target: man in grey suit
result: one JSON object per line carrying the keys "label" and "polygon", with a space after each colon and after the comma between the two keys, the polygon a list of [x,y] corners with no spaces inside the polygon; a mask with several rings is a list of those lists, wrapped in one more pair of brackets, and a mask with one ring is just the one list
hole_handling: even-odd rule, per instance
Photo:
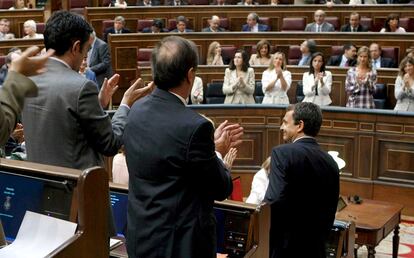
{"label": "man in grey suit", "polygon": [[37,93],[37,88],[35,84],[25,76],[31,76],[43,72],[42,68],[43,68],[48,58],[53,52],[52,50],[48,51],[47,54],[40,56],[34,56],[41,50],[37,47],[31,47],[21,54],[22,55],[12,62],[10,67],[9,72],[3,85],[0,89],[0,146],[2,146],[7,140],[16,124],[17,118],[23,107],[25,97],[35,96]]}
{"label": "man in grey suit", "polygon": [[122,137],[125,123],[131,105],[139,98],[149,93],[151,86],[138,89],[143,80],[139,80],[127,90],[118,109],[111,120],[108,114],[104,112],[102,105],[106,105],[117,88],[116,82],[119,76],[115,76],[104,83],[98,97],[98,91],[96,85],[78,73],[79,68],[91,45],[93,40],[91,36],[92,28],[83,18],[65,11],[60,11],[51,16],[47,22],[44,34],[44,41],[46,49],[55,49],[55,54],[48,61],[46,65],[47,71],[43,74],[31,77],[40,90],[38,96],[29,100],[23,110],[23,122],[25,129],[25,136],[27,151],[27,157],[29,161],[78,169],[84,169],[94,166],[103,166],[103,155],[115,155],[122,144]]}
{"label": "man in grey suit", "polygon": [[322,10],[316,10],[314,14],[314,18],[315,22],[307,24],[306,29],[305,27],[305,32],[334,32],[335,30],[332,24],[325,22],[325,17],[326,15],[324,11]]}
{"label": "man in grey suit", "polygon": [[93,42],[87,58],[88,67],[95,73],[99,88],[103,83],[105,78],[110,78],[112,75],[111,59],[110,54],[107,43],[100,39],[96,37],[95,31],[93,34]]}

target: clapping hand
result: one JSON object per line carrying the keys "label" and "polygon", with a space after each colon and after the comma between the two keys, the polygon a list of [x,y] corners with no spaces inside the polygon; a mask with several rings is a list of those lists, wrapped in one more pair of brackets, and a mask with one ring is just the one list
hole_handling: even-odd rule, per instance
{"label": "clapping hand", "polygon": [[237,156],[237,149],[235,148],[230,148],[229,152],[227,153],[223,159],[223,161],[225,165],[228,170],[231,170],[232,166],[234,161]]}
{"label": "clapping hand", "polygon": [[109,80],[106,78],[105,78],[98,96],[99,99],[102,107],[105,108],[107,107],[113,95],[116,91],[118,88],[118,84],[120,76],[119,74],[114,74]]}
{"label": "clapping hand", "polygon": [[144,86],[144,81],[140,78],[139,77],[130,87],[124,94],[121,104],[125,104],[131,107],[134,103],[136,101],[152,92],[155,87],[155,86],[154,82],[150,82],[147,86]]}
{"label": "clapping hand", "polygon": [[216,145],[216,150],[222,154],[222,156],[225,156],[228,152],[231,147],[235,147],[241,144],[242,141],[241,138],[243,135],[243,127],[242,127],[238,124],[229,124],[227,120],[222,123],[219,126],[215,131],[214,136],[215,143]]}

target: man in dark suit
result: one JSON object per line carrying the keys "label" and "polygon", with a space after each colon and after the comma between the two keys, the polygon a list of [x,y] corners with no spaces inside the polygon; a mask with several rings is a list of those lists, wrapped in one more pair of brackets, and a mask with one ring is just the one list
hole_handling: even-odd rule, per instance
{"label": "man in dark suit", "polygon": [[143,28],[142,32],[145,33],[157,33],[168,32],[168,30],[164,28],[164,24],[162,20],[160,19],[154,19],[151,27],[149,27]]}
{"label": "man in dark suit", "polygon": [[350,15],[350,19],[348,24],[342,26],[340,30],[342,32],[367,32],[368,30],[366,27],[361,25],[360,22],[360,17],[359,13],[355,12],[352,12]]}
{"label": "man in dark suit", "polygon": [[194,31],[190,29],[187,29],[187,20],[185,16],[178,16],[176,20],[176,29],[172,30],[171,32],[181,33],[192,32]]}
{"label": "man in dark suit", "polygon": [[322,10],[316,10],[314,14],[314,22],[312,23],[307,24],[305,28],[305,32],[334,32],[335,30],[334,26],[331,24],[327,22],[325,22],[326,13]]}
{"label": "man in dark suit", "polygon": [[348,43],[343,46],[343,54],[341,55],[331,56],[327,63],[328,66],[350,67],[356,65],[356,47],[352,43]]}
{"label": "man in dark suit", "polygon": [[88,67],[95,73],[99,88],[103,83],[105,78],[109,79],[112,75],[112,71],[111,60],[109,49],[107,43],[100,39],[96,37],[95,31],[93,34],[93,38],[94,40],[88,53],[87,60]]}
{"label": "man in dark suit", "polygon": [[380,68],[392,68],[397,67],[391,58],[388,58],[382,57],[382,51],[381,46],[377,43],[371,43],[370,48],[369,46],[370,55],[372,62],[372,67],[377,69]]}
{"label": "man in dark suit", "polygon": [[129,173],[127,248],[129,257],[165,257],[216,258],[216,245],[215,218],[213,210],[213,201],[225,199],[232,192],[232,180],[229,172],[225,167],[221,159],[228,151],[230,147],[238,142],[242,134],[242,128],[238,125],[227,125],[227,121],[221,124],[214,133],[213,124],[204,117],[186,106],[186,99],[191,91],[198,62],[197,50],[194,43],[178,36],[172,36],[162,39],[153,51],[152,60],[154,82],[157,86],[154,92],[132,107],[126,127],[124,136],[126,157]]}
{"label": "man in dark suit", "polygon": [[164,5],[171,6],[177,6],[188,5],[188,4],[187,0],[165,0],[164,3]]}
{"label": "man in dark suit", "polygon": [[109,28],[105,30],[104,35],[104,41],[107,42],[108,33],[109,34],[118,34],[131,33],[131,31],[127,28],[125,28],[125,20],[123,16],[116,16],[114,20],[114,26]]}
{"label": "man in dark suit", "polygon": [[269,177],[269,183],[264,202],[271,204],[270,253],[270,258],[291,258],[302,257],[325,258],[325,243],[334,221],[339,194],[339,169],[333,158],[320,147],[315,139],[322,123],[322,114],[318,105],[307,102],[302,102],[288,108],[280,128],[283,134],[284,141],[289,143],[273,148],[271,156],[271,167]]}
{"label": "man in dark suit", "polygon": [[269,31],[269,26],[264,24],[260,24],[259,21],[259,16],[255,13],[250,13],[247,17],[247,24],[244,24],[242,27],[242,31],[247,32],[260,32]]}
{"label": "man in dark suit", "polygon": [[202,32],[224,32],[225,30],[224,28],[220,27],[220,18],[218,16],[214,15],[213,15],[209,21],[209,27],[204,28],[203,27]]}
{"label": "man in dark suit", "polygon": [[138,0],[136,4],[138,6],[158,6],[160,5],[160,1],[156,0]]}

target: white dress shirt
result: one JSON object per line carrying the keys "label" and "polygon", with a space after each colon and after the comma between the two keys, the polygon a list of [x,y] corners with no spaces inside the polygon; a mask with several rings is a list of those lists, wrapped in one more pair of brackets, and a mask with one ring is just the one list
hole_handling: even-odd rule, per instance
{"label": "white dress shirt", "polygon": [[285,80],[287,84],[287,88],[285,92],[283,89],[282,90],[280,79],[279,79],[275,82],[275,86],[270,90],[268,90],[268,86],[270,82],[276,79],[276,73],[274,69],[269,71],[268,69],[263,72],[262,79],[262,89],[265,96],[264,97],[262,104],[289,104],[289,99],[287,95],[287,91],[288,91],[291,85],[292,79],[291,73],[290,72],[286,70],[282,72]]}

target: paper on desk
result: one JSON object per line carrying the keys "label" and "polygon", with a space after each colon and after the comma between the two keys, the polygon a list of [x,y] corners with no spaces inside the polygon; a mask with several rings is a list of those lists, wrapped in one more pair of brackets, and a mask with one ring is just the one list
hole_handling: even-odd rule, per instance
{"label": "paper on desk", "polygon": [[0,257],[14,258],[27,257],[36,258],[44,257],[50,253],[67,240],[74,235],[77,225],[78,224],[67,221],[28,211],[27,210],[15,240],[12,244],[0,249]]}

